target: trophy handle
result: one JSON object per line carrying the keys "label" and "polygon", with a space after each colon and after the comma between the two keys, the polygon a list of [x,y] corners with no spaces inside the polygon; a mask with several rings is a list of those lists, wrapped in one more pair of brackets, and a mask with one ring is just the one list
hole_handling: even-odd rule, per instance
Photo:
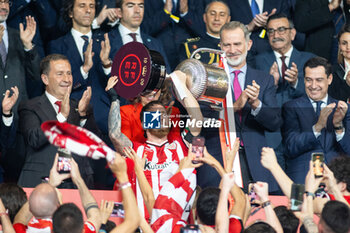
{"label": "trophy handle", "polygon": [[215,49],[207,48],[199,48],[197,49],[192,53],[190,58],[194,58],[195,54],[199,53],[200,52],[205,52],[219,54],[224,54],[224,51]]}

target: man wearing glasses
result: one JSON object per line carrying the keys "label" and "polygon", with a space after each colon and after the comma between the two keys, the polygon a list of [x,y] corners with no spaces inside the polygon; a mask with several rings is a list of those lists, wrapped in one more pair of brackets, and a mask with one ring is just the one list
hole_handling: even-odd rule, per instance
{"label": "man wearing glasses", "polygon": [[[261,54],[255,57],[255,64],[257,69],[268,72],[271,74],[274,79],[274,83],[276,87],[276,98],[280,107],[286,102],[301,96],[305,93],[303,68],[306,61],[315,56],[314,54],[307,52],[302,52],[293,47],[292,42],[295,38],[296,32],[292,21],[287,18],[287,16],[281,13],[272,16],[268,19],[266,28],[269,41],[272,51]],[[268,144],[276,150],[277,156],[282,167],[284,167],[283,150],[281,143],[281,136],[280,132],[276,132],[272,133],[266,132]]]}

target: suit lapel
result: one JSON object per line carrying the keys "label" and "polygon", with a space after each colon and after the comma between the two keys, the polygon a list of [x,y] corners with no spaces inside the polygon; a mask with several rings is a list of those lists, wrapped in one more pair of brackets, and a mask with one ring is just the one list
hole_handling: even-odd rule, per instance
{"label": "suit lapel", "polygon": [[[242,90],[246,89],[247,85],[251,85],[253,80],[253,75],[252,71],[248,66],[247,68],[245,80],[244,89]],[[248,103],[246,103],[242,111],[242,122],[245,122],[246,119],[251,110],[251,108]],[[260,97],[259,95],[259,99],[261,99]]]}
{"label": "suit lapel", "polygon": [[75,65],[78,67],[80,67],[83,62],[79,53],[79,51],[72,35],[70,31],[64,38],[65,48],[66,46],[67,52],[67,56],[69,59],[71,63],[75,63],[70,65]]}
{"label": "suit lapel", "polygon": [[144,45],[149,49],[152,49],[152,42],[151,38],[150,38],[146,35],[143,33],[141,33],[141,37]]}
{"label": "suit lapel", "polygon": [[40,96],[38,107],[40,108],[40,110],[45,117],[46,120],[51,120],[56,119],[56,112],[53,107],[49,100],[45,94],[41,95],[43,96]]}

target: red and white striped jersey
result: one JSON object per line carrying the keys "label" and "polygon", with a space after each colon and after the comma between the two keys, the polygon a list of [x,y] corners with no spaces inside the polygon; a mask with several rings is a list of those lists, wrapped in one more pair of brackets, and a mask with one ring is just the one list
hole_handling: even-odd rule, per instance
{"label": "red and white striped jersey", "polygon": [[[154,195],[155,199],[156,199],[161,189],[166,181],[175,174],[178,168],[178,165],[181,159],[187,156],[188,149],[179,134],[179,138],[172,138],[168,137],[168,140],[164,142],[160,145],[147,141],[145,143],[141,143],[133,142],[133,148],[139,157],[142,158],[146,157],[145,165],[144,170],[145,175],[152,188]],[[127,159],[128,170],[129,180],[131,183],[134,191],[136,195],[137,201],[139,208],[144,215],[146,219],[149,219],[149,215],[144,204],[142,195],[134,170],[134,165],[132,159]]]}
{"label": "red and white striped jersey", "polygon": [[191,168],[187,168],[182,170],[171,177],[165,184],[159,195],[156,199],[152,213],[152,217],[151,226],[154,232],[158,233],[162,233],[179,232],[181,227],[186,226],[188,217],[189,216],[191,207],[195,198],[196,178],[196,173],[195,169]]}

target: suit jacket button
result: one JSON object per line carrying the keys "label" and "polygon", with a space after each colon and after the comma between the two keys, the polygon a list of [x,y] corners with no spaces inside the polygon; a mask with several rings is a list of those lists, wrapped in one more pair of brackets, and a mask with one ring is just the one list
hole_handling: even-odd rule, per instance
{"label": "suit jacket button", "polygon": [[8,75],[4,75],[4,79],[7,79],[8,77]]}

